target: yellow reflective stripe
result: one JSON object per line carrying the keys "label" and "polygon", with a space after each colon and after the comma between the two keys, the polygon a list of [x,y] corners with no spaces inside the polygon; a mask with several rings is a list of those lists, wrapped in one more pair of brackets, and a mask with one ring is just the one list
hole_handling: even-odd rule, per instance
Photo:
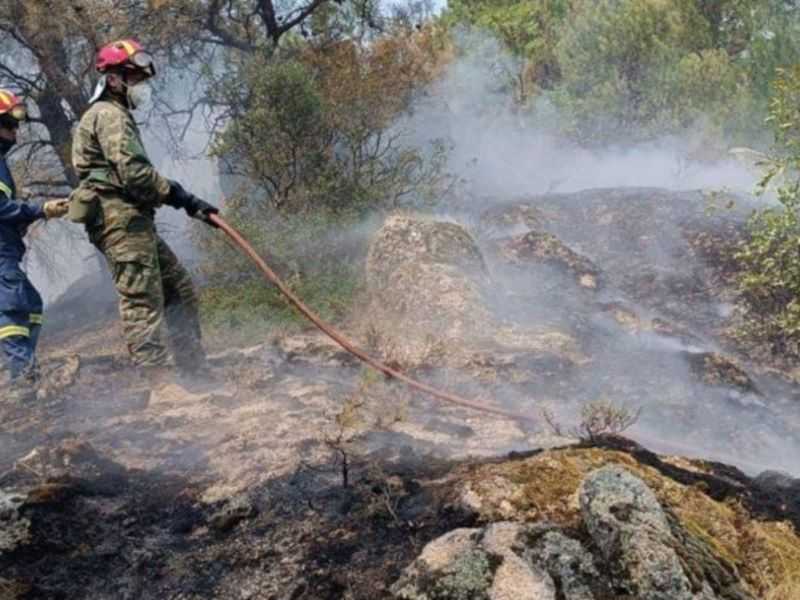
{"label": "yellow reflective stripe", "polygon": [[10,326],[0,327],[0,339],[4,339],[10,337],[16,336],[25,337],[30,337],[30,332],[29,328],[20,326],[13,325],[15,326]]}
{"label": "yellow reflective stripe", "polygon": [[118,42],[124,48],[130,58],[136,51],[134,47],[127,41],[126,40],[122,40]]}
{"label": "yellow reflective stripe", "polygon": [[11,96],[6,92],[2,90],[0,90],[0,101],[5,104],[9,104],[11,101]]}
{"label": "yellow reflective stripe", "polygon": [[29,319],[30,324],[41,325],[43,322],[43,315],[41,314],[30,314]]}
{"label": "yellow reflective stripe", "polygon": [[0,192],[1,192],[7,195],[9,199],[13,199],[13,192],[9,186],[4,183],[5,182],[0,181]]}

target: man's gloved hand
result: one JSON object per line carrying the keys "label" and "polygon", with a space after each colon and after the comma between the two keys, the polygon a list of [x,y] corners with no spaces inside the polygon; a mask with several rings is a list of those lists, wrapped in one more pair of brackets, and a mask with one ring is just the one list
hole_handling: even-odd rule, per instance
{"label": "man's gloved hand", "polygon": [[66,199],[61,199],[59,200],[53,200],[45,202],[42,208],[45,215],[46,219],[60,218],[66,215],[69,209],[69,201]]}
{"label": "man's gloved hand", "polygon": [[216,225],[210,221],[209,216],[219,212],[218,208],[199,198],[186,190],[177,181],[170,181],[171,188],[169,196],[166,203],[177,209],[183,208],[190,217],[199,219],[216,228]]}
{"label": "man's gloved hand", "polygon": [[195,196],[192,196],[192,201],[185,209],[189,216],[199,219],[216,228],[216,225],[209,220],[210,215],[219,213],[219,209],[207,202]]}

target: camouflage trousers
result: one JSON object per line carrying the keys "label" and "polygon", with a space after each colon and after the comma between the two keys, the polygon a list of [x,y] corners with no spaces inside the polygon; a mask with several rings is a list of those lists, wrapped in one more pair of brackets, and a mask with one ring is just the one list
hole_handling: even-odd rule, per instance
{"label": "camouflage trousers", "polygon": [[136,228],[114,244],[97,243],[97,247],[106,257],[120,300],[119,307],[128,349],[134,363],[143,367],[170,365],[170,354],[165,343],[165,332],[169,335],[175,364],[178,368],[191,371],[202,367],[206,361],[202,345],[197,300],[190,275],[169,247],[151,225]]}

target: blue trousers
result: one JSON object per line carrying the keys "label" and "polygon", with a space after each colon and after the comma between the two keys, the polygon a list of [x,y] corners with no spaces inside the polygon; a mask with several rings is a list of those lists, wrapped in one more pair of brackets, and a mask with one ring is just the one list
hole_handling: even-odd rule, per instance
{"label": "blue trousers", "polygon": [[12,380],[19,377],[35,367],[35,353],[42,322],[42,315],[38,313],[10,312],[1,312],[0,317],[0,360],[1,366],[8,370]]}

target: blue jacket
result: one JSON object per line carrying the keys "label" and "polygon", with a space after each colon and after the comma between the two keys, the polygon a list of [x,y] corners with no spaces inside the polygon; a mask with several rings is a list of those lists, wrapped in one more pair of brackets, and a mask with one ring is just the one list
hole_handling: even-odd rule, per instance
{"label": "blue jacket", "polygon": [[5,158],[3,156],[0,160],[0,259],[10,259],[21,262],[26,250],[23,240],[29,225],[33,222],[44,217],[43,208],[40,206],[14,200],[16,193],[16,188]]}
{"label": "blue jacket", "polygon": [[23,239],[31,223],[44,217],[43,207],[14,200],[16,188],[5,158],[0,156],[0,312],[18,312],[39,313],[42,309],[42,299],[22,270],[20,265],[26,249]]}

